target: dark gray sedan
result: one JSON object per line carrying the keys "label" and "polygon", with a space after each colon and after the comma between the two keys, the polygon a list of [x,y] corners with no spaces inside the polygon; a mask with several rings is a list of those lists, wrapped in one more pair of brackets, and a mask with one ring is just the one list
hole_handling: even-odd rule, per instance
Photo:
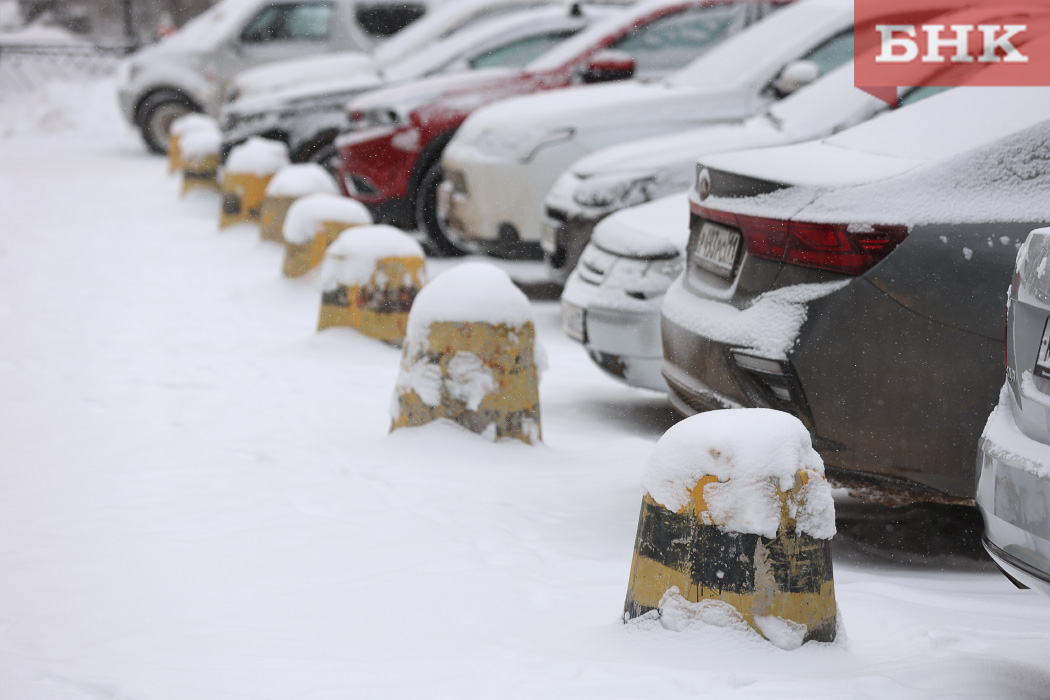
{"label": "dark gray sedan", "polygon": [[697,183],[691,195],[691,233],[685,274],[669,289],[662,312],[664,367],[673,405],[684,414],[715,408],[766,406],[795,413],[809,428],[831,476],[861,496],[895,505],[917,500],[973,503],[977,441],[1002,382],[1004,299],[1018,247],[1032,228],[1050,218],[1050,88],[958,88],[823,140],[792,146],[711,156],[698,166]]}

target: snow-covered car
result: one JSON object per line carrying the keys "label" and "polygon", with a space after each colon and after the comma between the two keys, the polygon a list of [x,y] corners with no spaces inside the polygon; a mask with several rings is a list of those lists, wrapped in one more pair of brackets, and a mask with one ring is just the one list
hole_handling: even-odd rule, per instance
{"label": "snow-covered car", "polygon": [[[313,161],[325,164],[334,175],[337,155],[333,141],[346,122],[346,103],[355,95],[385,86],[436,74],[492,67],[520,67],[596,19],[617,10],[612,7],[588,5],[586,11],[560,3],[535,6],[536,0],[527,0],[528,4],[515,5],[506,1],[504,11],[493,17],[482,20],[394,61],[382,65],[378,56],[374,64],[334,73],[314,65],[303,65],[296,81],[280,89],[247,91],[224,107],[222,119],[224,152],[251,136],[262,136],[287,142],[293,162]],[[329,62],[339,62],[342,56],[328,57]]]}
{"label": "snow-covered car", "polygon": [[[378,41],[360,25],[358,0],[223,0],[168,37],[138,52],[122,64],[118,82],[119,101],[126,119],[139,129],[148,148],[156,152],[165,152],[167,147],[167,130],[173,120],[189,111],[204,111],[218,118],[224,92],[230,79],[242,70],[266,63],[312,54],[349,50],[368,52]],[[404,4],[397,0],[381,0],[385,2]],[[406,4],[423,7],[418,1]]]}
{"label": "snow-covered car", "polygon": [[1007,306],[1006,381],[1001,390],[998,403],[987,423],[980,441],[978,464],[977,502],[985,522],[984,546],[993,559],[1014,582],[1050,595],[1050,277],[1046,273],[1050,252],[1050,229],[1043,228],[1032,232],[1018,255]]}
{"label": "snow-covered car", "polygon": [[[442,178],[440,154],[469,114],[487,104],[518,95],[557,90],[586,83],[664,75],[684,65],[713,46],[757,20],[783,0],[652,0],[595,24],[519,69],[487,69],[452,75],[437,76],[370,93],[350,103],[350,128],[338,141],[341,180],[348,194],[367,204],[377,218],[409,229],[419,223],[439,249],[455,251],[437,219],[437,190]],[[596,87],[588,86],[575,90],[587,97]],[[574,99],[569,92],[559,99]]]}
{"label": "snow-covered car", "polygon": [[689,210],[687,196],[684,192],[618,211],[600,222],[562,294],[562,328],[567,335],[583,345],[591,359],[608,374],[633,386],[666,392],[668,388],[661,374],[663,357],[660,332],[660,310],[664,294],[684,268],[684,252],[689,235]]}
{"label": "snow-covered car", "polygon": [[684,274],[668,289],[662,309],[663,369],[673,407],[685,415],[713,408],[763,406],[795,413],[809,428],[834,478],[870,498],[971,503],[975,493],[974,462],[980,430],[1001,386],[1003,318],[1000,295],[1008,283],[1016,250],[1031,229],[1050,218],[1050,88],[974,88],[960,87],[816,142],[704,156],[699,163],[696,185],[690,193],[690,237]]}
{"label": "snow-covered car", "polygon": [[542,228],[543,200],[556,178],[574,162],[598,149],[720,122],[738,121],[850,60],[853,54],[853,0],[800,0],[718,46],[682,70],[659,82],[614,85],[559,95],[541,95],[504,102],[479,111],[467,121],[446,150],[443,160],[447,183],[442,196],[446,202],[448,237],[461,249],[477,252],[501,252],[522,242],[538,249]]}

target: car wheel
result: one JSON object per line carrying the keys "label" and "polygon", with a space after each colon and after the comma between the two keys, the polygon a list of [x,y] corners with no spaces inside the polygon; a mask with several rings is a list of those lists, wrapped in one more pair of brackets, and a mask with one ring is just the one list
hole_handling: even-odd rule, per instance
{"label": "car wheel", "polygon": [[432,164],[423,175],[416,193],[415,212],[417,225],[427,236],[431,244],[436,251],[447,256],[466,255],[469,251],[462,249],[448,233],[446,222],[438,216],[437,207],[437,190],[443,179],[443,171],[440,161]]}
{"label": "car wheel", "polygon": [[193,103],[177,93],[164,91],[154,94],[147,98],[139,110],[139,126],[142,137],[147,147],[151,152],[162,154],[167,153],[170,127],[174,120],[191,112],[199,111]]}

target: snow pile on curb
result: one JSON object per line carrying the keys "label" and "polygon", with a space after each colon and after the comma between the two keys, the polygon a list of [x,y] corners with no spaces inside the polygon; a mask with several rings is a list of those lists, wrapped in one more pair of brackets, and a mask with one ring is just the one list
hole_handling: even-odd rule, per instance
{"label": "snow pile on curb", "polygon": [[217,156],[221,147],[222,139],[221,132],[213,125],[203,123],[179,136],[179,151],[183,160],[203,158],[209,156]]}
{"label": "snow pile on curb", "polygon": [[669,429],[660,440],[646,467],[642,484],[655,501],[675,513],[686,506],[697,483],[705,476],[713,476],[719,481],[705,486],[703,496],[709,513],[714,522],[733,532],[756,534],[771,539],[776,538],[781,522],[781,492],[788,492],[794,485],[797,472],[804,471],[814,475],[788,504],[790,514],[796,521],[795,533],[804,533],[818,539],[830,539],[835,533],[834,505],[830,487],[823,477],[823,461],[813,448],[808,430],[797,418],[786,413],[769,409],[734,409],[707,412],[688,418]]}
{"label": "snow pile on curb", "polygon": [[329,173],[321,166],[315,163],[303,163],[284,166],[278,171],[268,185],[265,194],[269,197],[299,197],[315,193],[329,194],[335,196],[339,195],[338,187]]}
{"label": "snow pile on curb", "polygon": [[484,262],[469,262],[457,266],[437,277],[422,290],[414,303],[408,327],[408,341],[426,342],[431,324],[444,321],[470,323],[475,322],[519,328],[534,321],[532,309],[525,294],[515,286],[508,274],[494,265]]}
{"label": "snow pile on curb", "polygon": [[[364,286],[371,281],[380,260],[387,258],[426,258],[423,249],[417,241],[397,228],[387,225],[368,225],[355,228],[352,235],[341,236],[328,248],[322,269],[322,283],[324,291],[332,291],[342,285],[351,286]],[[412,286],[413,282],[410,278],[404,286]]]}
{"label": "snow pile on curb", "polygon": [[373,219],[365,206],[355,200],[337,195],[318,193],[305,196],[295,201],[290,208],[285,219],[283,232],[285,240],[290,244],[302,245],[313,240],[324,222],[335,222],[344,223],[348,226],[369,225],[373,223]]}
{"label": "snow pile on curb", "polygon": [[286,144],[277,141],[255,137],[250,137],[242,144],[232,150],[225,165],[226,172],[252,174],[260,176],[271,175],[290,163]]}
{"label": "snow pile on curb", "polygon": [[169,129],[169,135],[181,138],[192,131],[199,129],[210,129],[218,131],[219,127],[216,120],[204,114],[193,112],[178,118],[173,121]]}
{"label": "snow pile on curb", "polygon": [[112,79],[94,81],[72,80],[51,80],[28,92],[7,93],[0,89],[0,138],[11,138],[28,136],[75,137],[82,142],[87,137],[92,140],[103,138],[110,139],[132,137],[131,130],[120,113],[116,95],[116,86]]}

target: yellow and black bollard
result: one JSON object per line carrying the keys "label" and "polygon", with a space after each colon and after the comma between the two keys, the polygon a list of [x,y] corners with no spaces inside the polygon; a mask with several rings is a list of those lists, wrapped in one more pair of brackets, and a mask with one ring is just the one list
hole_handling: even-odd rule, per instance
{"label": "yellow and black bollard", "polygon": [[363,204],[347,197],[325,194],[312,194],[297,199],[290,207],[283,226],[283,236],[285,243],[285,253],[282,269],[283,274],[288,277],[299,277],[320,265],[327,248],[348,228],[373,224],[372,217]]}
{"label": "yellow and black bollard", "polygon": [[218,125],[215,120],[201,113],[189,113],[173,121],[169,129],[169,142],[167,154],[168,158],[169,173],[183,172],[185,164],[180,147],[180,141],[184,135],[198,128],[210,128],[218,132]]}
{"label": "yellow and black bollard", "polygon": [[419,293],[410,314],[392,412],[392,429],[422,425],[444,418],[493,440],[508,438],[534,444],[542,440],[537,373],[544,368],[543,353],[536,340],[534,323],[528,301],[505,273],[488,263],[466,263],[448,271],[431,282]]}
{"label": "yellow and black bollard", "polygon": [[415,298],[425,282],[425,254],[418,242],[400,230],[386,225],[373,225],[355,228],[350,235],[343,235],[327,249],[322,269],[323,291],[318,330],[336,326],[353,328],[365,335],[399,346],[404,339],[410,310]]}
{"label": "yellow and black bollard", "polygon": [[283,242],[282,229],[287,212],[296,199],[310,194],[321,193],[333,195],[339,195],[338,187],[328,172],[321,166],[315,163],[305,163],[285,166],[277,172],[267,186],[260,214],[260,237],[264,240]]}
{"label": "yellow and black bollard", "polygon": [[809,432],[793,415],[765,409],[741,409],[703,413],[673,426],[660,441],[648,466],[624,613],[625,621],[660,608],[661,601],[673,586],[686,601],[719,600],[734,607],[746,624],[781,646],[786,636],[794,638],[788,649],[808,641],[830,642],[836,638],[837,617],[830,543],[834,532],[834,506],[819,455],[812,449]]}
{"label": "yellow and black bollard", "polygon": [[289,163],[287,148],[282,142],[252,137],[232,150],[226,162],[222,182],[223,198],[219,224],[223,228],[239,223],[258,221],[267,186],[276,172]]}
{"label": "yellow and black bollard", "polygon": [[216,127],[202,126],[181,135],[179,147],[183,171],[182,184],[182,195],[194,190],[219,191],[220,187],[218,182],[219,152],[221,145],[221,134]]}

